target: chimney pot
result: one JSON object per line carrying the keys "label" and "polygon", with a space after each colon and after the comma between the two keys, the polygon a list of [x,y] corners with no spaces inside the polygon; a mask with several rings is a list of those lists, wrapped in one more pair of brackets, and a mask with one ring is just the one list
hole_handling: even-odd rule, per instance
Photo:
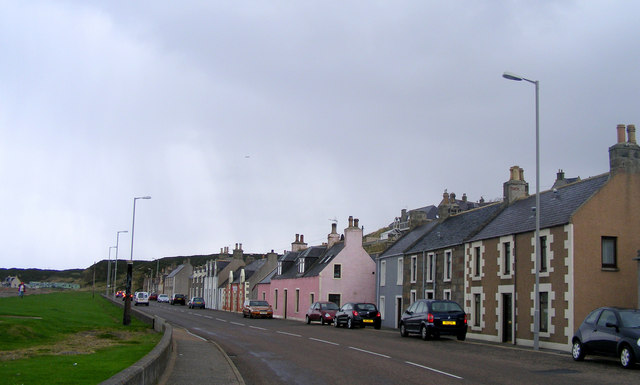
{"label": "chimney pot", "polygon": [[635,125],[627,125],[628,142],[633,144],[637,144],[636,141],[636,132]]}
{"label": "chimney pot", "polygon": [[355,218],[357,219],[354,219],[354,227],[359,227],[359,219]]}
{"label": "chimney pot", "polygon": [[617,127],[617,143],[624,143],[625,141],[625,125],[623,124],[618,124]]}
{"label": "chimney pot", "polygon": [[350,215],[348,219],[349,223],[349,227],[353,227],[353,217],[351,216]]}
{"label": "chimney pot", "polygon": [[304,235],[300,235],[300,242],[303,243],[304,243]]}
{"label": "chimney pot", "polygon": [[332,223],[332,234],[338,233],[337,232],[337,223]]}
{"label": "chimney pot", "polygon": [[295,236],[295,241],[296,243],[299,242],[299,238],[300,236],[301,235],[297,234]]}

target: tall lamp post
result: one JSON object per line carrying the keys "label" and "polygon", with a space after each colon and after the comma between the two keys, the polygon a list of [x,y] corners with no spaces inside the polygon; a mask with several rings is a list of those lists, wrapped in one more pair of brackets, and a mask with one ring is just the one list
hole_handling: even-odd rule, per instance
{"label": "tall lamp post", "polygon": [[111,281],[110,278],[110,271],[111,273],[110,264],[111,262],[110,257],[111,249],[115,248],[115,246],[110,246],[108,252],[108,260],[107,279],[107,283],[105,293],[105,295],[109,296],[109,290]]}
{"label": "tall lamp post", "polygon": [[539,350],[540,319],[539,276],[539,269],[541,260],[540,239],[540,177],[539,165],[540,161],[539,138],[539,80],[531,80],[509,72],[504,72],[502,76],[506,79],[517,81],[525,81],[535,85],[535,99],[536,121],[536,176],[535,227],[535,270],[534,325],[534,337],[533,346],[534,350]]}
{"label": "tall lamp post", "polygon": [[146,196],[142,197],[135,197],[133,203],[133,216],[131,236],[131,252],[130,261],[128,261],[127,268],[126,294],[124,311],[123,318],[123,325],[129,325],[131,321],[130,315],[131,309],[131,297],[130,299],[132,280],[133,252],[134,240],[135,218],[135,213],[136,201],[139,199],[151,199],[151,196]]}
{"label": "tall lamp post", "polygon": [[115,263],[114,275],[113,286],[113,295],[115,299],[115,295],[117,284],[117,279],[116,281],[117,275],[117,266],[119,242],[119,237],[120,233],[127,233],[129,232],[125,230],[123,231],[117,231],[117,242],[115,248],[116,248]]}

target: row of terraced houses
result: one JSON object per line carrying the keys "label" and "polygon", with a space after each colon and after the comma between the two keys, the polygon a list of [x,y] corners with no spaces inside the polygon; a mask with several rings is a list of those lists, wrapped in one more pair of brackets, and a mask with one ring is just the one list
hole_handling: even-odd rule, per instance
{"label": "row of terraced houses", "polygon": [[[529,185],[520,166],[512,166],[503,188],[503,199],[498,202],[470,202],[445,192],[439,205],[403,212],[378,242],[387,245],[381,252],[372,252],[370,239],[365,239],[358,219],[349,216],[348,225],[340,235],[335,223],[323,244],[309,246],[302,235],[296,235],[290,250],[280,254],[271,252],[257,258],[243,258],[242,244],[237,244],[232,255],[222,249],[220,257],[196,267],[184,267],[180,270],[188,271],[188,295],[204,297],[208,308],[238,312],[244,299],[264,299],[273,305],[275,317],[303,320],[307,309],[315,301],[332,301],[339,305],[353,301],[377,303],[383,319],[383,327],[396,328],[402,312],[415,300],[425,298],[445,298],[461,303],[469,316],[469,338],[523,345],[533,344],[536,261],[535,244],[535,195],[529,193]],[[541,347],[567,349],[576,327],[591,310],[600,306],[640,307],[639,300],[640,200],[640,146],[636,143],[635,126],[617,125],[617,142],[609,148],[609,172],[586,178],[566,178],[560,170],[551,189],[540,193],[540,262],[538,267],[540,312],[539,338]]]}

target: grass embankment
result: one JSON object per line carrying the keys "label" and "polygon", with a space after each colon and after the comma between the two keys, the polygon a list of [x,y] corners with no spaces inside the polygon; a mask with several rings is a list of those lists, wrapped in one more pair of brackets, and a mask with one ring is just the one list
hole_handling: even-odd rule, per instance
{"label": "grass embankment", "polygon": [[132,317],[132,323],[126,327],[122,325],[123,310],[98,295],[93,298],[91,292],[66,292],[38,295],[28,295],[21,299],[17,297],[0,298],[0,383],[5,384],[97,384],[131,365],[148,353],[160,340],[161,334],[155,332],[147,325]]}

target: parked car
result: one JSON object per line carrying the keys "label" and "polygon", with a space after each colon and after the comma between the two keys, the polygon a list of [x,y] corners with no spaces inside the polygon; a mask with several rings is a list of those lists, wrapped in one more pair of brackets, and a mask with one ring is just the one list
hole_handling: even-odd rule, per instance
{"label": "parked car", "polygon": [[168,295],[166,294],[159,294],[157,300],[158,303],[169,303],[170,301],[170,299]]}
{"label": "parked car", "polygon": [[146,292],[136,292],[134,298],[134,306],[143,305],[149,306],[149,294]]}
{"label": "parked car", "polygon": [[362,328],[366,326],[374,326],[375,329],[381,329],[381,315],[374,303],[345,303],[336,313],[334,319],[334,325],[336,328],[344,324],[347,328],[351,329],[358,326]]}
{"label": "parked car", "polygon": [[609,307],[601,307],[591,312],[585,319],[575,333],[572,339],[572,355],[574,360],[582,361],[587,354],[600,355],[618,357],[622,368],[632,368],[640,357],[640,309],[628,309]]}
{"label": "parked car", "polygon": [[199,308],[204,309],[205,307],[205,303],[203,298],[199,297],[192,297],[189,301],[188,303],[188,307],[191,308]]}
{"label": "parked car", "polygon": [[156,300],[157,302],[157,294],[155,293],[151,293],[149,296],[149,300]]}
{"label": "parked car", "polygon": [[173,305],[179,304],[184,305],[186,305],[186,298],[184,294],[174,294],[170,300],[170,304]]}
{"label": "parked car", "polygon": [[399,327],[401,336],[405,337],[412,333],[419,333],[423,340],[427,340],[433,337],[438,337],[442,335],[454,335],[461,341],[465,340],[467,331],[467,316],[459,304],[453,301],[445,300],[430,300],[424,299],[416,301],[402,314]]}
{"label": "parked car", "polygon": [[247,317],[251,318],[258,317],[273,318],[273,310],[271,306],[267,301],[261,300],[246,300],[243,305],[242,309],[243,317]]}
{"label": "parked car", "polygon": [[336,313],[340,309],[335,303],[331,302],[324,301],[320,301],[312,304],[308,310],[305,318],[308,325],[312,321],[320,321],[322,325],[332,323]]}

